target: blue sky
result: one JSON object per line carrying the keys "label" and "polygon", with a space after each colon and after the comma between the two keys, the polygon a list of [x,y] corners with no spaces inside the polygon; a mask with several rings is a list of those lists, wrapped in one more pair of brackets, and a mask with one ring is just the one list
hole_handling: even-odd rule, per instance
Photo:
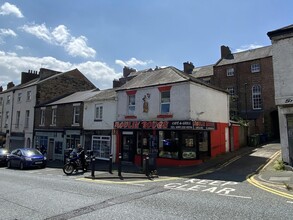
{"label": "blue sky", "polygon": [[233,52],[271,45],[267,32],[289,25],[293,23],[293,0],[287,0],[175,0],[87,0],[83,1],[73,0],[22,0],[4,1],[0,0],[0,86],[6,87],[7,83],[13,81],[16,85],[20,83],[21,72],[30,70],[39,71],[41,67],[61,71],[66,71],[77,68],[100,89],[111,88],[113,79],[121,77],[123,66],[127,66],[140,70],[161,66],[173,66],[179,69],[183,70],[183,62],[190,61],[197,67],[216,63],[220,57],[220,45],[229,46]]}

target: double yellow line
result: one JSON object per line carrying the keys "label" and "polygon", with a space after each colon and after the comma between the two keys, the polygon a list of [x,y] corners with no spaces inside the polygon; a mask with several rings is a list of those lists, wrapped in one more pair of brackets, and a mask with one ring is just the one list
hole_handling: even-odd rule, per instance
{"label": "double yellow line", "polygon": [[[288,193],[277,190],[274,189],[266,186],[262,184],[258,181],[255,178],[256,175],[254,174],[252,174],[247,177],[247,181],[251,184],[261,189],[279,196],[284,197],[288,199],[289,199],[293,200],[293,195]],[[268,159],[271,161],[264,166],[262,166],[255,172],[257,173],[268,166],[275,158],[279,156],[280,152],[280,151],[277,152]]]}

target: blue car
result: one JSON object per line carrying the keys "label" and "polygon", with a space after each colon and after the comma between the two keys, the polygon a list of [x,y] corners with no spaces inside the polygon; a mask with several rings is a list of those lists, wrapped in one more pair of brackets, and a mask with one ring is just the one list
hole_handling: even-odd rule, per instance
{"label": "blue car", "polygon": [[41,152],[36,149],[32,148],[19,148],[14,150],[8,155],[7,160],[7,167],[9,168],[13,167],[17,167],[21,169],[29,168],[34,167],[45,168],[47,163],[47,159],[46,158]]}

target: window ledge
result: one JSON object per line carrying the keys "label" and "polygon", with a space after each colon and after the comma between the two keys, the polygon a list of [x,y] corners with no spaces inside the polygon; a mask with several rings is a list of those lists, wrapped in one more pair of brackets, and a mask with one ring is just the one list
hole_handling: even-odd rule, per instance
{"label": "window ledge", "polygon": [[161,115],[157,115],[157,118],[173,118],[173,114],[159,114]]}
{"label": "window ledge", "polygon": [[126,114],[125,119],[137,119],[137,116],[133,115],[127,115]]}

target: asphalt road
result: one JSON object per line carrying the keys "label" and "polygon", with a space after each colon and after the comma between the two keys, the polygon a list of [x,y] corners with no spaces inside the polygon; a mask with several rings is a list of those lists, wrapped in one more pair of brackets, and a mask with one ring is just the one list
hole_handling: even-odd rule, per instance
{"label": "asphalt road", "polygon": [[146,180],[121,182],[109,181],[93,181],[81,175],[71,176],[65,176],[61,169],[53,168],[26,170],[8,169],[4,167],[0,167],[0,219],[6,220],[25,219],[139,219],[269,219],[292,219],[293,209],[293,202],[285,198],[272,194],[252,185],[246,180],[247,176],[259,168],[277,150],[272,147],[258,150],[252,154],[237,158],[219,168],[183,178],[169,177],[161,177],[152,181]]}

